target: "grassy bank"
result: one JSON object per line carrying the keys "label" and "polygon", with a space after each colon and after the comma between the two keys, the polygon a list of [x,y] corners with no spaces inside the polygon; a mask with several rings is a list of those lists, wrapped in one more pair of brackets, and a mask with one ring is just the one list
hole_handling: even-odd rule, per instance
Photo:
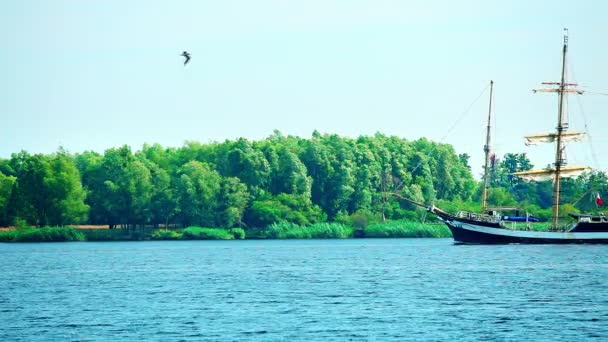
{"label": "grassy bank", "polygon": [[222,240],[245,239],[245,231],[239,228],[227,229],[210,228],[194,227],[189,227],[183,230],[181,238],[187,240]]}
{"label": "grassy bank", "polygon": [[332,239],[355,238],[441,238],[452,237],[449,230],[443,223],[424,223],[409,221],[391,221],[387,222],[373,224],[363,228],[358,228],[338,223],[320,223],[307,226],[302,226],[290,223],[276,223],[262,229],[251,229],[247,231],[247,239]]}
{"label": "grassy bank", "polygon": [[193,226],[182,229],[166,229],[148,228],[116,229],[82,229],[87,241],[128,241],[151,240],[223,240],[244,239],[246,235],[244,230],[239,228],[228,229],[218,228],[206,228]]}
{"label": "grassy bank", "polygon": [[128,241],[151,240],[224,240],[247,239],[330,239],[357,238],[412,238],[451,237],[450,231],[443,224],[431,223],[423,224],[419,222],[405,221],[391,221],[373,224],[363,228],[356,228],[338,223],[320,223],[307,226],[302,226],[290,223],[276,223],[262,229],[250,229],[246,231],[240,228],[226,229],[221,228],[189,227],[182,229],[133,228],[129,229],[78,229],[66,227],[60,228],[31,228],[0,231],[0,242],[40,242],[63,241]]}
{"label": "grassy bank", "polygon": [[86,238],[84,233],[76,229],[68,227],[44,227],[42,228],[28,228],[16,229],[4,231],[0,231],[0,242],[56,242],[79,241],[85,241]]}
{"label": "grassy bank", "polygon": [[[128,241],[139,240],[142,235],[141,232],[133,232],[128,229],[78,229],[84,234],[87,241]],[[148,231],[151,233],[151,230]]]}
{"label": "grassy bank", "polygon": [[369,238],[441,238],[452,237],[451,233],[445,224],[441,223],[424,223],[408,221],[389,221],[391,222],[386,222],[369,225],[363,229],[363,236]]}
{"label": "grassy bank", "polygon": [[290,223],[275,223],[260,231],[260,235],[259,238],[268,239],[318,239],[329,238],[333,239],[338,238],[346,238],[353,237],[354,229],[339,223],[320,223],[307,226],[301,226]]}

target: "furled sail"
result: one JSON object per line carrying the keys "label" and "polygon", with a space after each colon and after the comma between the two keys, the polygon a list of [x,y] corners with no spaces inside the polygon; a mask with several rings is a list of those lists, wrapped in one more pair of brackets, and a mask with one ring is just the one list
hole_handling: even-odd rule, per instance
{"label": "furled sail", "polygon": [[[555,141],[557,137],[557,133],[546,133],[542,134],[537,134],[526,136],[524,137],[525,141],[525,145],[529,146],[532,145],[536,145],[540,143],[551,143]],[[584,132],[562,132],[562,142],[577,142],[582,140],[586,133]]]}
{"label": "furled sail", "polygon": [[[525,181],[544,181],[553,180],[555,172],[555,168],[547,168],[545,169],[533,170],[517,172],[513,173],[513,175],[518,177]],[[560,178],[568,178],[575,177],[579,176],[585,172],[591,170],[591,168],[583,166],[565,166],[560,169]]]}

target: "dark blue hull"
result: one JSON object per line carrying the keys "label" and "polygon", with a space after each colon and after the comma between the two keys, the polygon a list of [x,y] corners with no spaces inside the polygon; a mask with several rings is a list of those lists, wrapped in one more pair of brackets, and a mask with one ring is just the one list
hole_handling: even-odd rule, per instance
{"label": "dark blue hull", "polygon": [[[455,242],[469,244],[608,244],[608,239],[605,234],[597,233],[580,233],[575,235],[585,234],[585,238],[581,238],[571,237],[567,234],[556,234],[562,236],[555,238],[524,236],[514,236],[509,234],[513,232],[507,229],[494,229],[495,232],[490,233],[467,229],[457,222],[443,220],[451,231]],[[500,231],[505,231],[502,235]]]}
{"label": "dark blue hull", "polygon": [[584,217],[566,231],[539,231],[508,229],[503,226],[504,222],[492,216],[475,214],[455,216],[431,205],[427,210],[435,215],[448,226],[456,243],[477,244],[608,244],[608,219],[601,219],[593,220],[592,216],[588,220]]}

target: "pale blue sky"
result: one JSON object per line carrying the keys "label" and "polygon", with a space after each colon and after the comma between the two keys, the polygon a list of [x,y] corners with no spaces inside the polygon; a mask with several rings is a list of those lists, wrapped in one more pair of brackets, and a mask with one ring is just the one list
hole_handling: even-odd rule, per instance
{"label": "pale blue sky", "polygon": [[[606,20],[608,5],[602,1],[391,1],[382,0],[232,1],[227,0],[205,1],[52,1],[8,0],[0,3],[0,158],[15,152],[52,153],[61,145],[72,152],[99,151],[126,143],[139,150],[144,142],[180,147],[186,139],[206,142],[243,137],[260,140],[277,129],[285,133],[309,138],[313,130],[353,137],[379,132],[411,139],[422,137],[453,144],[458,153],[470,153],[476,175],[481,166],[487,99],[485,95],[444,139],[445,134],[491,79],[495,80],[497,154],[528,151],[539,167],[550,160],[551,150],[527,151],[520,136],[555,128],[557,99],[551,95],[533,95],[531,91],[541,81],[558,81],[563,26],[570,29],[571,70],[585,89],[608,93],[608,26]],[[581,99],[599,164],[594,164],[587,143],[571,146],[570,164],[588,163],[604,169],[608,140],[600,134],[608,124],[608,96],[584,95]],[[582,126],[578,102],[571,98],[571,126]],[[192,52],[192,61],[185,69],[179,55],[183,49]],[[541,152],[549,151],[547,158],[539,160]]]}

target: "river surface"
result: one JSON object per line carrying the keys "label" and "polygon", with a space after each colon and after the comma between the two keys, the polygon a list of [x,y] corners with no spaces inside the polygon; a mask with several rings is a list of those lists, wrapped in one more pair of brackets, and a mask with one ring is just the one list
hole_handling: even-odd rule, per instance
{"label": "river surface", "polygon": [[224,341],[259,340],[263,341],[424,340],[444,341],[467,340],[524,340],[571,341],[608,339],[608,245],[526,245],[476,246],[454,245],[451,239],[353,239],[348,240],[196,241],[10,244],[0,244],[0,341],[110,341],[135,340],[144,341],[215,340]]}

